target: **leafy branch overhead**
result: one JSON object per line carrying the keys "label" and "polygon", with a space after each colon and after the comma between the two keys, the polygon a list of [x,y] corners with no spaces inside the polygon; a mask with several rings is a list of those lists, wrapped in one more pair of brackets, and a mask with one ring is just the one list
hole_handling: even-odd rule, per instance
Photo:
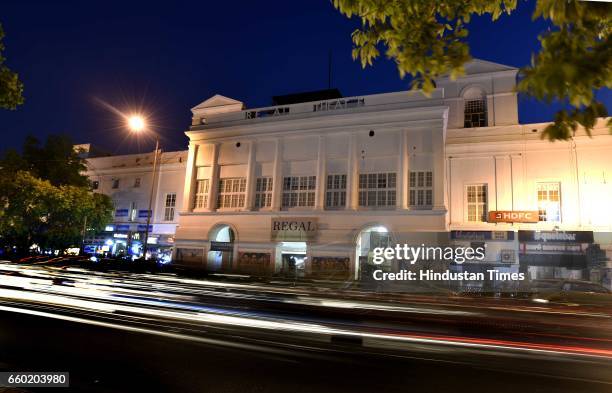
{"label": "leafy branch overhead", "polygon": [[23,104],[24,101],[23,96],[23,84],[19,79],[17,74],[9,69],[4,63],[6,59],[2,54],[5,48],[5,47],[2,41],[5,35],[1,25],[0,26],[0,108],[7,109],[14,109],[19,105]]}
{"label": "leafy branch overhead", "polygon": [[[424,0],[333,0],[334,6],[349,18],[355,16],[361,19],[361,28],[353,31],[352,38],[354,44],[353,58],[360,60],[363,67],[370,66],[384,48],[386,56],[396,62],[400,76],[412,75],[412,87],[430,93],[434,88],[434,79],[448,73],[453,80],[464,73],[463,65],[471,59],[467,40],[469,22],[474,15],[489,14],[494,22],[504,14],[511,14],[517,7],[517,0],[448,0],[443,2]],[[545,129],[544,136],[551,140],[566,140],[571,138],[580,124],[589,134],[595,124],[597,117],[607,117],[607,109],[594,96],[594,90],[612,87],[612,46],[610,40],[610,31],[612,27],[612,7],[611,3],[549,0],[537,0],[533,18],[546,18],[554,27],[539,36],[543,48],[533,56],[531,65],[522,69],[518,90],[548,102],[555,100],[569,103],[572,109],[559,111],[555,117],[555,122]],[[612,122],[608,124],[612,133]]]}

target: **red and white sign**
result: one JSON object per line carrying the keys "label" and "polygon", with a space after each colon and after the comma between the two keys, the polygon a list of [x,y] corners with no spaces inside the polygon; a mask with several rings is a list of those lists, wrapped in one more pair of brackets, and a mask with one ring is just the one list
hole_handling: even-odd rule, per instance
{"label": "red and white sign", "polygon": [[538,211],[490,211],[489,214],[488,221],[496,223],[498,222],[511,223],[537,223],[539,220],[539,215]]}

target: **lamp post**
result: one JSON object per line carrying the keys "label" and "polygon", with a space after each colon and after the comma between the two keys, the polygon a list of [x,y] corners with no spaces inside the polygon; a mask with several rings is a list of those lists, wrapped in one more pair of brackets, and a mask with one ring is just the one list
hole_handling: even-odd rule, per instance
{"label": "lamp post", "polygon": [[[156,137],[156,143],[154,153],[154,158],[152,172],[152,177],[147,214],[147,219],[143,247],[143,257],[146,261],[147,257],[149,229],[151,221],[152,210],[152,206],[157,165],[159,145],[159,138]],[[128,118],[128,126],[131,131],[137,134],[145,130],[146,126],[144,118],[138,115],[134,115]]]}

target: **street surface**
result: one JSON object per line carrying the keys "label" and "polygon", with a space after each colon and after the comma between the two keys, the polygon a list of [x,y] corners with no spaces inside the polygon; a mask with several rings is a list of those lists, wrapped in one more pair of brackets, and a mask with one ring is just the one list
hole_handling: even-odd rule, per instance
{"label": "street surface", "polygon": [[612,311],[602,307],[533,302],[528,300],[473,298],[445,295],[381,294],[314,286],[259,283],[243,280],[195,279],[166,274],[91,271],[80,268],[0,263],[0,371],[70,371],[71,388],[81,391],[290,392],[356,392],[420,390],[426,392],[461,391],[532,392],[612,392]]}

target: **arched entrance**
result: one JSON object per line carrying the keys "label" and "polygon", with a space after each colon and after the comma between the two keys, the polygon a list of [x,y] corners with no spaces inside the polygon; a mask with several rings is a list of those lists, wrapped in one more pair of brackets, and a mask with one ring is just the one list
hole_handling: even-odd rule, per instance
{"label": "arched entrance", "polygon": [[375,265],[373,262],[373,250],[378,247],[390,247],[392,243],[390,231],[385,226],[379,225],[373,225],[365,228],[359,232],[356,241],[356,252],[355,279],[366,279],[371,278],[374,270],[392,266],[390,262],[386,262],[381,265]]}
{"label": "arched entrance", "polygon": [[233,229],[228,225],[220,225],[212,229],[209,238],[210,242],[210,246],[207,258],[207,270],[212,271],[231,271],[234,253],[234,246],[235,234]]}

